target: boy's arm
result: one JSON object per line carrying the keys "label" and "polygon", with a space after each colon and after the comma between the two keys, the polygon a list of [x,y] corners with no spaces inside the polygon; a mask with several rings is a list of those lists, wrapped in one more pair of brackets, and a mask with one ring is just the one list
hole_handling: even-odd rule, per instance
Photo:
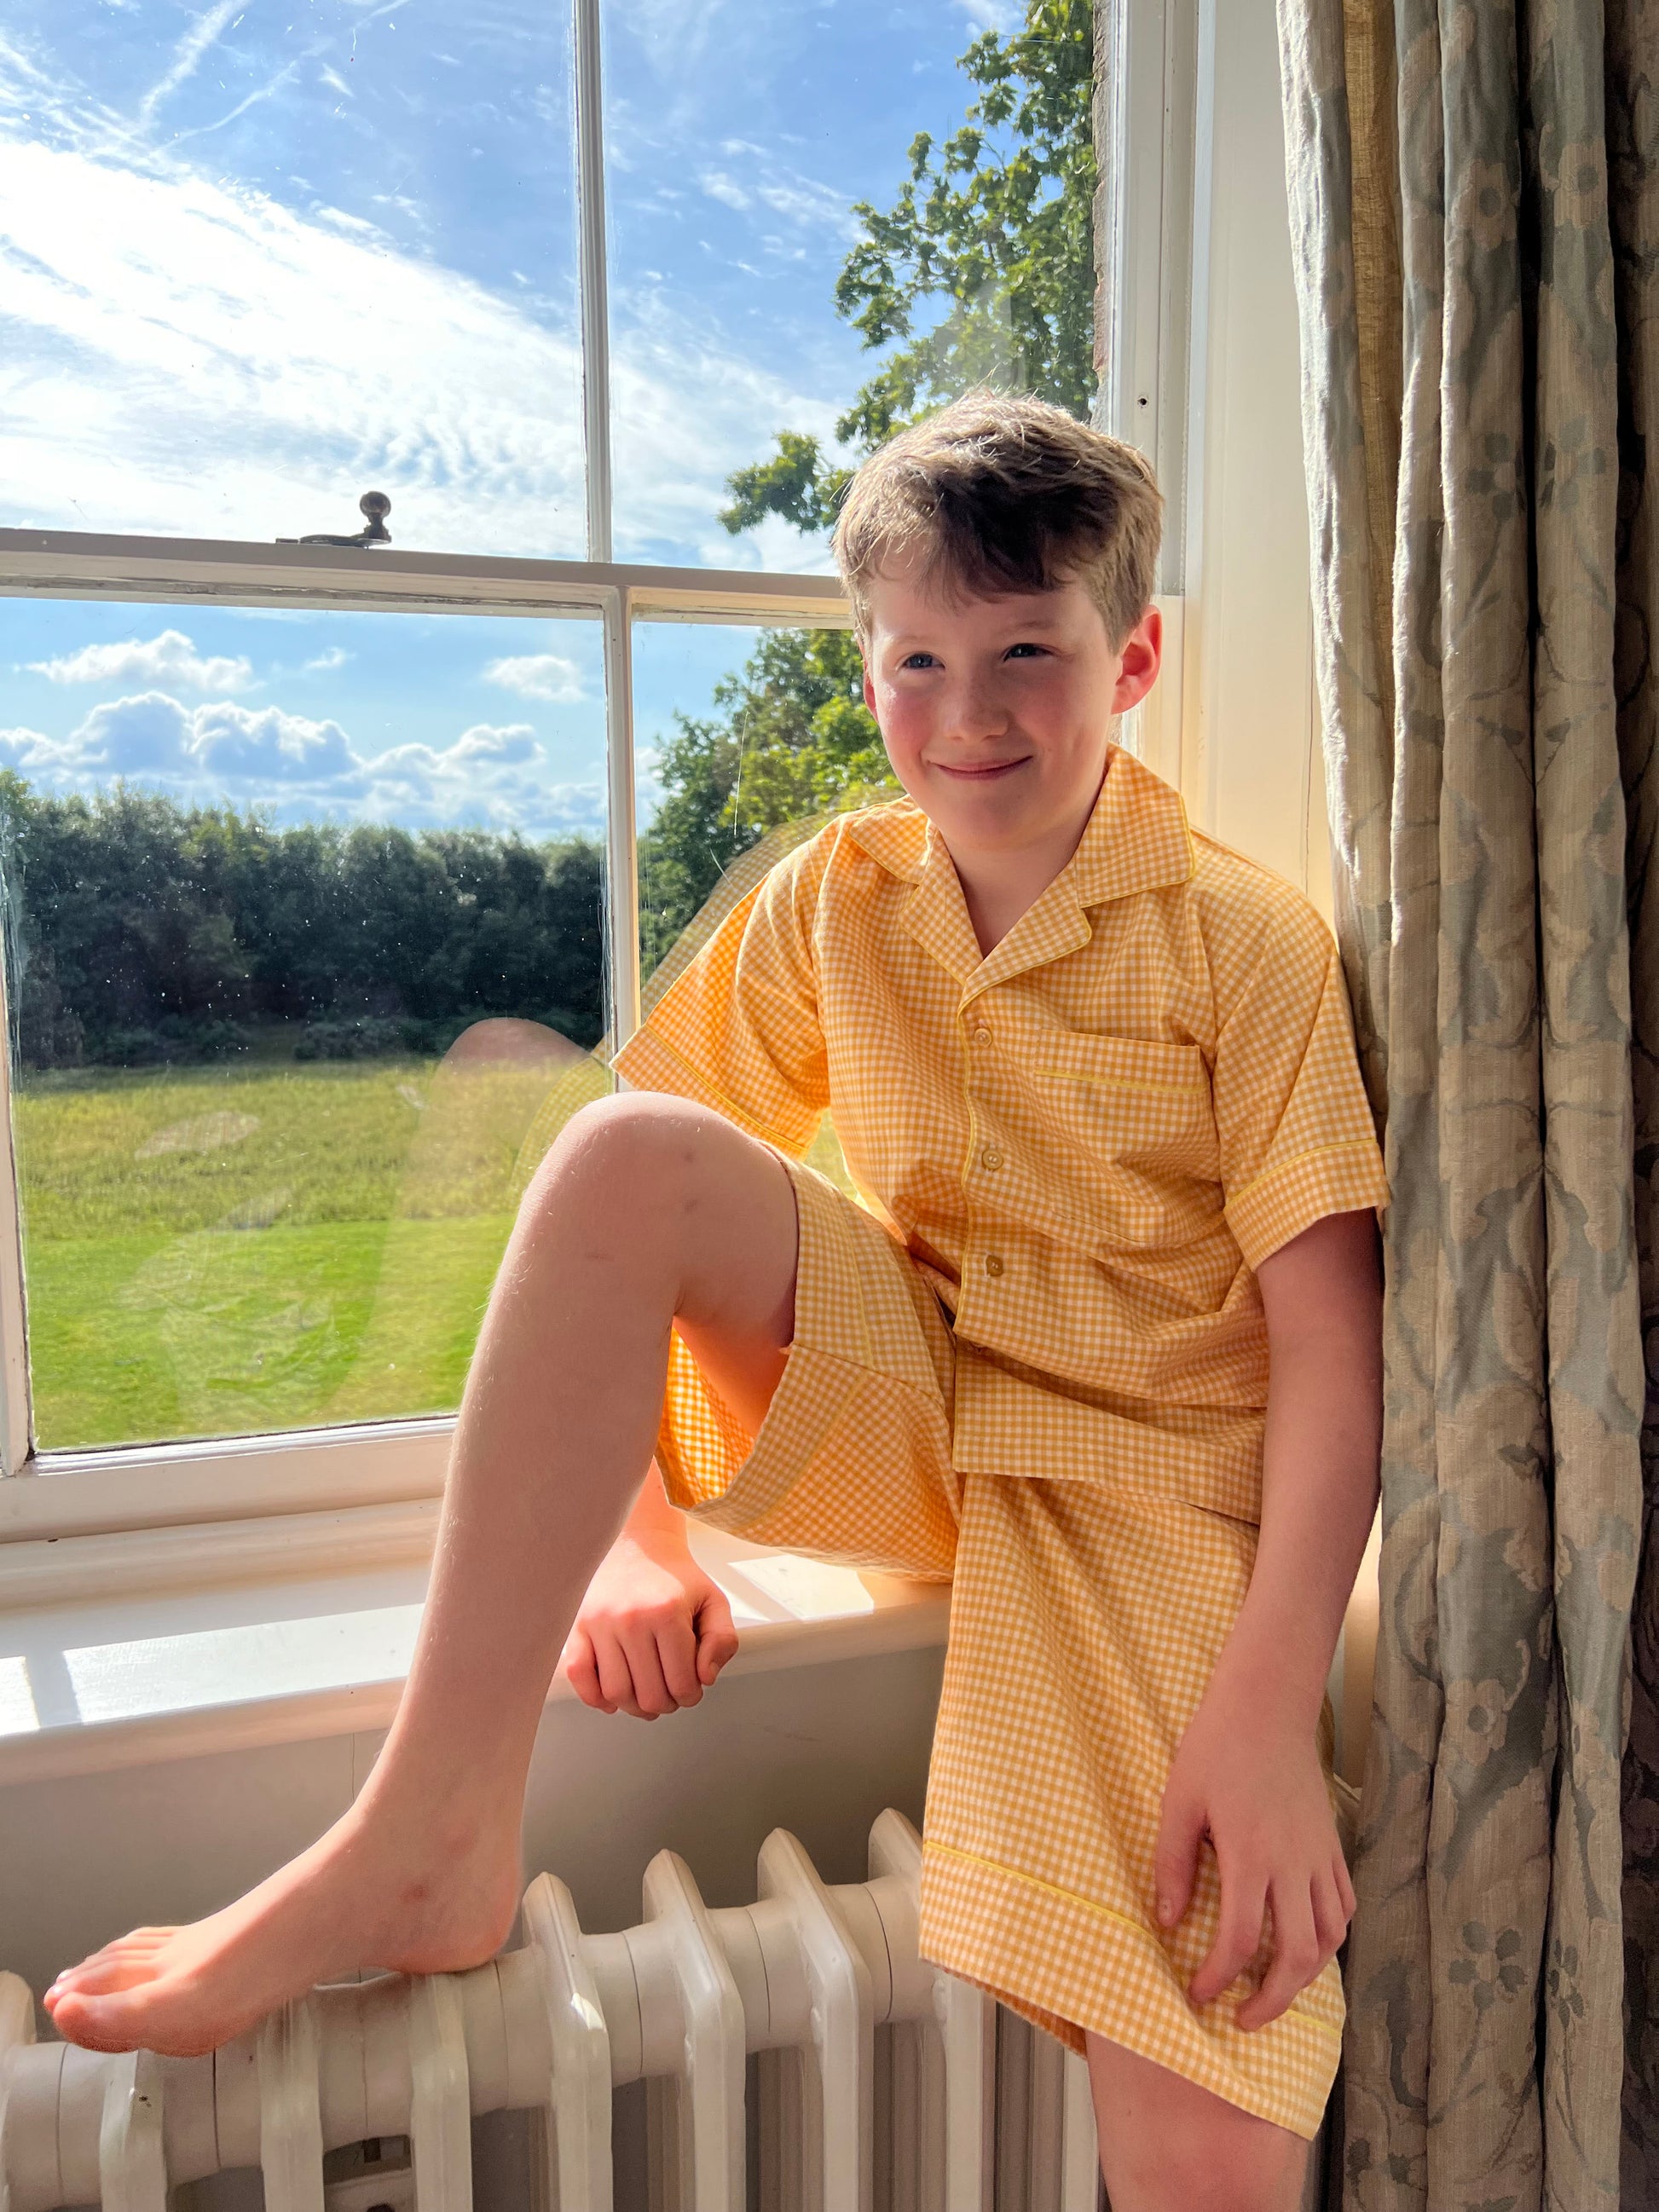
{"label": "boy's arm", "polygon": [[1266,1909],[1273,1911],[1273,1962],[1260,1988],[1237,2011],[1241,2027],[1255,2027],[1280,2014],[1340,1947],[1354,1903],[1316,1753],[1316,1729],[1331,1659],[1376,1508],[1382,1420],[1381,1287],[1375,1217],[1370,1210],[1322,1218],[1265,1259],[1257,1269],[1271,1348],[1260,1542],[1249,1592],[1198,1711],[1178,1749],[1164,1796],[1156,1875],[1160,1919],[1173,1927],[1189,1905],[1200,1839],[1209,1834],[1222,1878],[1218,1938],[1188,1988],[1195,2003],[1219,1996],[1258,1951]]}
{"label": "boy's arm", "polygon": [[589,1706],[649,1719],[696,1703],[738,1647],[730,1606],[720,1589],[698,1565],[689,1547],[684,1516],[669,1502],[653,1462],[625,1525],[590,1583],[556,1670]]}

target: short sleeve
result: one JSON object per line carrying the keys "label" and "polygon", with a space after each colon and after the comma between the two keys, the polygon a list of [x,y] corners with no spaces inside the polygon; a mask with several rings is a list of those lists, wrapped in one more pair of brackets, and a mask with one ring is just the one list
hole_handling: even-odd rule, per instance
{"label": "short sleeve", "polygon": [[805,1156],[829,1102],[827,1054],[819,1017],[812,951],[812,929],[820,872],[811,844],[782,860],[729,915],[613,1060],[617,1073],[640,1089],[681,1095],[710,1106],[751,1133],[793,1157]]}
{"label": "short sleeve", "polygon": [[1231,1002],[1221,1006],[1212,1082],[1226,1219],[1246,1261],[1253,1268],[1313,1223],[1331,1214],[1387,1206],[1388,1187],[1370,1111],[1359,1073],[1345,982],[1330,933],[1305,900],[1288,897],[1273,909],[1258,950]]}

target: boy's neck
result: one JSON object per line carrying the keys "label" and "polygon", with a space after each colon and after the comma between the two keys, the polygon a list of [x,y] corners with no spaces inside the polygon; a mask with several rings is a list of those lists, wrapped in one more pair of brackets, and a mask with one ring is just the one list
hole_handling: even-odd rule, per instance
{"label": "boy's neck", "polygon": [[1081,814],[1031,843],[1012,848],[975,847],[964,850],[945,839],[981,956],[986,957],[1037,901],[1073,859],[1091,818],[1099,796],[1098,791]]}

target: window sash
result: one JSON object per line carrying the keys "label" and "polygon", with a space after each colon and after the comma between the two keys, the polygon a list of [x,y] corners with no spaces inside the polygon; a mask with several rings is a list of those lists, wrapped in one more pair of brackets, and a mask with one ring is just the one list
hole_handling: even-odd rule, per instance
{"label": "window sash", "polygon": [[[616,1040],[638,1023],[639,974],[632,642],[636,621],[848,628],[851,609],[834,576],[661,568],[613,561],[600,0],[573,0],[575,149],[588,560],[572,562],[0,528],[0,593],[11,597],[599,618],[603,627],[607,759],[607,990]],[[170,1444],[36,1454],[33,1448],[9,1048],[0,1056],[0,1541],[393,1503],[440,1492],[453,1418],[422,1419]],[[1097,420],[1151,452],[1169,486],[1184,483],[1195,135],[1201,142],[1206,118],[1194,114],[1190,83],[1197,0],[1097,0],[1097,75],[1115,90],[1103,136],[1106,168],[1096,249],[1106,330],[1105,380]],[[1179,780],[1182,720],[1178,689],[1167,684],[1123,736],[1159,770]],[[1184,549],[1177,539],[1166,557],[1166,590],[1180,592]],[[1181,600],[1159,600],[1174,625],[1174,674],[1179,670]],[[8,981],[0,962],[0,1022],[9,1040]]]}
{"label": "window sash", "polygon": [[[18,597],[389,611],[599,620],[603,626],[607,765],[606,984],[613,1045],[637,1026],[640,993],[632,640],[636,622],[840,628],[852,621],[845,593],[834,576],[657,568],[618,564],[0,529],[0,595]],[[422,1419],[194,1443],[38,1454],[33,1449],[20,1217],[8,1051],[0,1054],[0,1109],[6,1138],[0,1170],[0,1539],[369,1503],[431,1495],[441,1488],[452,1419]],[[73,1485],[14,1486],[6,1477],[74,1475]],[[9,1037],[9,978],[0,973],[0,1022]]]}

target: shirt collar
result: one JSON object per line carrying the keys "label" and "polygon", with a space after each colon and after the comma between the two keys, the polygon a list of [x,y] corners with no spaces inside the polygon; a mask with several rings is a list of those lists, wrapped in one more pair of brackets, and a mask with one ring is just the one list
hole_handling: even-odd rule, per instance
{"label": "shirt collar", "polygon": [[[1098,799],[1067,870],[1079,907],[1086,908],[1142,891],[1188,882],[1196,864],[1184,805],[1180,794],[1121,746],[1109,747],[1109,767]],[[921,876],[934,842],[927,817],[908,799],[850,816],[845,833],[872,858],[901,880],[915,882]]]}
{"label": "shirt collar", "polygon": [[1079,907],[1086,908],[1143,891],[1188,883],[1195,871],[1195,856],[1183,801],[1178,793],[1118,744],[1109,747],[1109,767],[1096,806],[1068,867]]}
{"label": "shirt collar", "polygon": [[902,880],[915,881],[920,874],[928,853],[930,824],[927,818],[908,799],[860,811],[848,817],[844,834],[887,871]]}

